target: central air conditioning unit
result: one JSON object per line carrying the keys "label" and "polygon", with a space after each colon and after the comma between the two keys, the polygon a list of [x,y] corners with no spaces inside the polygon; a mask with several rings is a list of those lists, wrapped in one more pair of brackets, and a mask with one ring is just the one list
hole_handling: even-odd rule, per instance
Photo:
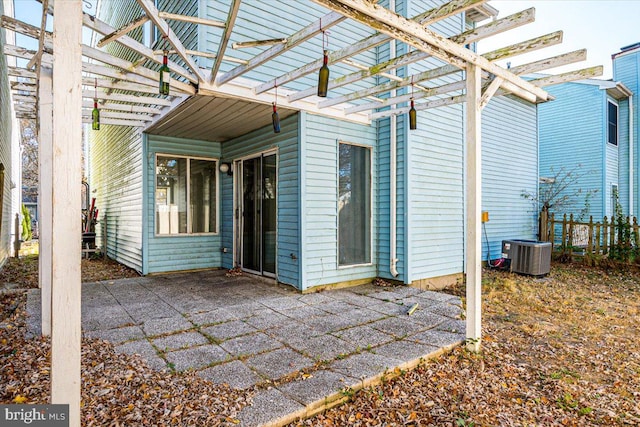
{"label": "central air conditioning unit", "polygon": [[536,276],[542,276],[550,273],[551,249],[551,242],[542,242],[534,240],[525,240],[516,239],[512,240],[502,240],[502,256],[510,261],[510,271],[517,273]]}

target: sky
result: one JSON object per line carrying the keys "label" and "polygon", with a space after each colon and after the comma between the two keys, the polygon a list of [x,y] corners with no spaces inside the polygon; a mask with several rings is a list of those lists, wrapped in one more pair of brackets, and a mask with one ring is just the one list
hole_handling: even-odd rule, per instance
{"label": "sky", "polygon": [[[482,41],[478,44],[478,51],[482,53],[540,36],[559,30],[563,30],[563,42],[559,45],[546,48],[539,51],[510,59],[512,67],[518,65],[584,48],[587,48],[587,61],[551,70],[551,74],[555,74],[600,65],[604,66],[603,80],[612,78],[612,68],[611,55],[620,51],[621,47],[640,42],[640,0],[535,0],[531,1],[509,0],[493,0],[488,3],[499,11],[498,19],[531,7],[536,8],[536,18],[535,22]],[[499,61],[499,65],[505,65],[506,61]]]}
{"label": "sky", "polygon": [[[498,18],[532,7],[536,8],[536,22],[481,41],[478,46],[480,53],[489,51],[556,31],[564,30],[563,44],[546,48],[540,51],[516,57],[509,60],[513,66],[584,48],[588,50],[587,61],[570,65],[559,69],[551,70],[553,74],[599,65],[604,65],[603,79],[612,79],[611,55],[619,51],[621,47],[640,42],[640,0],[493,0],[488,3],[499,10]],[[41,5],[34,0],[15,0],[17,18],[39,25]],[[91,14],[95,13],[91,0],[84,4],[84,10]],[[506,65],[506,61],[500,61],[500,65]]]}

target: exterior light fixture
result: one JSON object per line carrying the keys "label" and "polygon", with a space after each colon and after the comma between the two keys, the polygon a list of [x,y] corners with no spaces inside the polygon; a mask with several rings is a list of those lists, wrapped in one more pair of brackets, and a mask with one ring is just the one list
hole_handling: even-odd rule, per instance
{"label": "exterior light fixture", "polygon": [[329,76],[327,43],[326,41],[328,37],[322,27],[320,20],[320,25],[322,33],[323,47],[323,64],[319,71],[318,83],[317,96],[321,97],[325,97],[327,96]]}
{"label": "exterior light fixture", "polygon": [[231,168],[231,164],[229,163],[221,163],[219,167],[220,172],[222,173],[226,173],[227,175],[232,176],[233,173]]}

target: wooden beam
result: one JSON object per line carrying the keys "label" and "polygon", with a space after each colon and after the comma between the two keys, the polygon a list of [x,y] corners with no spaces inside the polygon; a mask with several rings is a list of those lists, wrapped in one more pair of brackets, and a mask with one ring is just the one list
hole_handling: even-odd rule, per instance
{"label": "wooden beam", "polygon": [[150,19],[145,15],[143,15],[126,24],[121,27],[113,32],[105,36],[98,41],[96,45],[99,49],[100,48],[113,41],[135,29],[145,24]]}
{"label": "wooden beam", "polygon": [[27,69],[31,69],[34,65],[39,64],[40,59],[44,50],[44,39],[46,27],[47,18],[48,14],[46,12],[48,8],[48,0],[42,0],[42,9],[43,9],[40,26],[41,30],[38,40],[38,51],[36,55],[29,61],[26,67]]}
{"label": "wooden beam", "polygon": [[148,16],[154,23],[158,29],[173,47],[177,52],[178,56],[186,63],[191,70],[198,78],[198,82],[203,81],[203,75],[198,65],[193,60],[191,56],[187,54],[184,46],[176,34],[171,29],[166,21],[159,17],[157,8],[152,0],[136,0]]}
{"label": "wooden beam", "polygon": [[325,30],[347,19],[340,14],[335,12],[331,12],[318,20],[308,25],[299,31],[287,38],[287,43],[273,46],[265,51],[249,60],[248,64],[236,67],[227,73],[217,78],[215,83],[219,86],[251,70],[310,39]]}
{"label": "wooden beam", "polygon": [[232,48],[235,49],[251,48],[254,47],[268,46],[276,44],[285,44],[288,40],[285,38],[278,38],[274,39],[269,39],[249,41],[239,42],[232,43]]}
{"label": "wooden beam", "polygon": [[481,100],[480,98],[479,107],[481,111],[484,107],[488,104],[490,100],[500,87],[503,81],[503,79],[499,77],[495,77],[482,93]]}
{"label": "wooden beam", "polygon": [[543,90],[534,86],[499,66],[490,62],[485,58],[447,39],[441,35],[433,31],[377,5],[365,0],[311,0],[339,12],[355,20],[387,34],[454,65],[461,66],[461,62],[476,64],[486,71],[502,78],[507,82],[519,87],[525,91],[532,93],[541,100],[547,100],[550,96]]}
{"label": "wooden beam", "polygon": [[[102,100],[109,101],[126,102],[136,104],[141,104],[163,106],[171,106],[171,101],[167,99],[143,96],[119,94],[115,93],[107,94],[98,90],[97,98]],[[83,98],[90,99],[95,99],[95,91],[84,89],[82,93]]]}
{"label": "wooden beam", "polygon": [[531,81],[532,84],[538,87],[546,87],[573,81],[588,79],[602,76],[603,72],[603,66],[595,66],[579,70],[545,77],[537,79]]}
{"label": "wooden beam", "polygon": [[466,331],[467,347],[470,351],[479,352],[481,345],[481,334],[482,272],[481,268],[482,256],[481,231],[482,199],[482,178],[481,109],[479,103],[481,96],[481,66],[469,62],[466,74],[466,131],[465,135],[466,169],[465,177],[466,199],[465,217],[466,231],[465,247],[466,307]]}
{"label": "wooden beam", "polygon": [[241,0],[232,0],[230,7],[230,9],[220,41],[218,45],[218,51],[212,65],[209,83],[212,84],[215,80],[220,67],[222,63],[227,46],[230,39],[233,27],[235,23],[241,2]]}
{"label": "wooden beam", "polygon": [[[125,73],[114,68],[91,63],[84,62],[82,66],[85,73],[112,78],[116,80],[140,84],[148,86],[157,89],[158,85],[156,81],[131,73]],[[178,88],[174,91],[181,94],[185,94]]]}
{"label": "wooden beam", "polygon": [[[425,25],[429,25],[476,6],[485,2],[487,0],[453,0],[438,7],[431,9],[412,18],[412,21]],[[380,45],[392,39],[391,37],[385,34],[376,33],[353,44],[337,51],[329,53],[328,64],[334,63]],[[256,87],[256,93],[262,93],[275,87],[275,84],[282,85],[319,70],[322,65],[322,58],[319,59],[290,72],[280,76]]]}
{"label": "wooden beam", "polygon": [[57,14],[54,20],[54,34],[53,43],[55,55],[53,73],[53,107],[52,192],[52,300],[51,343],[51,404],[69,404],[69,427],[80,427],[81,373],[81,215],[80,205],[81,159],[79,150],[82,145],[81,95],[82,71],[82,0],[68,0],[56,3]]}
{"label": "wooden beam", "polygon": [[97,82],[98,88],[106,89],[104,91],[108,93],[114,90],[126,91],[131,92],[155,95],[159,94],[157,85],[151,86],[143,84],[133,83],[121,80],[115,80],[102,78],[88,77],[83,77],[83,85],[93,89],[93,88]]}
{"label": "wooden beam", "polygon": [[517,66],[510,69],[511,72],[518,75],[524,75],[542,71],[586,60],[587,56],[587,49],[582,49],[549,58]]}
{"label": "wooden beam", "polygon": [[35,83],[35,81],[37,77],[36,72],[22,68],[18,67],[9,66],[8,68],[7,66],[7,72],[9,76],[16,77],[33,79]]}
{"label": "wooden beam", "polygon": [[[124,112],[131,113],[144,113],[154,115],[160,115],[163,111],[162,109],[131,104],[126,104],[114,102],[106,102],[103,100],[98,99],[98,104],[100,109]],[[89,100],[88,98],[85,98],[82,103],[83,108],[93,108],[93,100]]]}
{"label": "wooden beam", "polygon": [[182,15],[160,11],[158,13],[159,17],[166,20],[173,20],[185,22],[210,26],[222,28],[225,28],[225,23],[220,21],[213,20],[202,18],[196,16],[192,16]]}
{"label": "wooden beam", "polygon": [[22,95],[18,95],[14,94],[12,97],[15,102],[30,103],[36,104],[36,102],[37,96],[33,95],[33,96]]}
{"label": "wooden beam", "polygon": [[[103,119],[110,118],[116,119],[149,122],[153,120],[151,116],[144,114],[128,113],[109,111],[105,111],[101,109],[100,113],[100,117],[101,123]],[[82,114],[84,119],[84,117],[90,118],[92,112],[93,106],[92,104],[90,108],[83,108]]]}
{"label": "wooden beam", "polygon": [[[338,97],[325,100],[319,103],[320,108],[339,104],[379,93],[383,93],[395,89],[424,81],[446,76],[459,71],[457,68],[451,65],[446,65],[441,67],[423,72],[406,78],[399,82],[390,82],[370,88],[358,91]],[[537,50],[543,45],[548,46],[560,43],[562,38],[562,31],[549,34],[512,45],[506,48],[499,49],[483,54],[482,57],[494,61],[507,58]],[[384,105],[391,105],[403,102],[408,102],[406,96],[390,98]],[[527,91],[515,88],[515,85],[511,85],[510,88],[520,96],[531,101],[531,95],[526,95]],[[373,103],[371,104],[363,104],[358,111],[381,107]],[[416,99],[425,98],[425,93],[417,93]],[[508,86],[510,82],[503,80],[503,84]]]}
{"label": "wooden beam", "polygon": [[40,73],[38,123],[38,153],[39,157],[38,166],[39,188],[38,198],[39,220],[39,286],[41,290],[41,318],[42,336],[51,336],[51,308],[52,254],[51,250],[52,234],[52,192],[53,172],[52,168],[53,152],[52,139],[53,135],[52,86],[52,76],[51,69],[42,67]]}
{"label": "wooden beam", "polygon": [[[116,42],[129,49],[158,64],[162,64],[162,59],[155,56],[152,49],[144,45],[132,38],[125,35],[117,39]],[[88,28],[100,34],[106,35],[116,31],[113,27],[98,19],[93,16],[83,13],[83,24]],[[168,61],[168,65],[171,71],[176,74],[185,78],[193,83],[198,83],[198,78],[188,71],[188,70],[172,61]]]}
{"label": "wooden beam", "polygon": [[[111,125],[122,126],[141,127],[145,127],[149,122],[139,121],[125,120],[109,118],[105,118],[104,121],[101,117],[101,125]],[[89,116],[83,116],[82,123],[88,124],[92,124],[92,118]]]}
{"label": "wooden beam", "polygon": [[[186,50],[187,53],[193,56],[195,56],[213,59],[217,58],[217,54],[213,53],[194,50]],[[234,63],[243,64],[249,63],[247,60],[240,59],[224,55],[223,60],[226,61]],[[161,56],[163,55],[163,51],[154,51],[154,54]],[[169,53],[177,53],[170,49]]]}

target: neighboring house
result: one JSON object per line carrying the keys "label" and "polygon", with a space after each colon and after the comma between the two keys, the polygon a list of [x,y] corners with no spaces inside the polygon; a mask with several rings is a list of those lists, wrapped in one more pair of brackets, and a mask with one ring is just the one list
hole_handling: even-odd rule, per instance
{"label": "neighboring house", "polygon": [[627,105],[627,111],[620,110],[621,124],[631,128],[632,132],[628,134],[629,144],[625,147],[620,144],[620,171],[627,179],[620,181],[620,199],[624,207],[629,206],[628,214],[637,216],[640,211],[640,188],[639,184],[640,166],[639,148],[638,143],[640,122],[639,117],[638,95],[640,91],[640,43],[621,48],[620,52],[612,55],[614,80],[622,82],[634,95],[628,97],[630,101]]}
{"label": "neighboring house", "polygon": [[[571,196],[569,203],[561,211],[551,209],[560,214],[571,214],[586,221],[592,216],[597,220],[602,220],[604,216],[611,217],[615,212],[616,201],[621,204],[624,213],[628,214],[628,184],[630,177],[628,171],[629,133],[629,98],[632,93],[623,82],[588,79],[550,87],[547,92],[556,97],[554,101],[542,104],[538,108],[539,119],[540,169],[541,185],[562,186],[560,182],[564,179],[571,183],[561,195]],[[567,179],[567,173],[574,176]]]}
{"label": "neighboring house", "polygon": [[[246,99],[227,99],[196,95],[141,132],[140,128],[102,125],[100,131],[89,131],[91,196],[97,198],[109,256],[145,274],[206,268],[241,268],[305,290],[319,286],[360,283],[379,277],[424,286],[450,284],[461,278],[464,262],[465,221],[464,156],[464,105],[456,104],[418,112],[418,130],[409,130],[406,114],[365,124],[280,108],[281,133],[274,133],[270,121],[270,109]],[[538,183],[536,105],[506,96],[493,99],[483,112],[483,208],[491,213],[487,228],[492,258],[498,258],[502,238],[535,238],[535,213],[521,191],[535,192]],[[327,12],[312,2],[278,11],[276,16],[257,7],[263,3],[249,2],[235,23],[231,41],[273,39],[296,32],[296,18],[305,23]],[[221,29],[177,22],[172,27],[188,49],[214,52]],[[229,6],[220,2],[158,2],[159,10],[225,21]],[[319,44],[316,51],[293,49],[246,77],[267,81],[291,70],[290,62],[309,62],[318,58]],[[132,0],[125,5],[121,2],[101,2],[100,18],[117,28],[142,15],[139,7]],[[348,45],[346,34],[357,41],[373,34],[372,29],[359,25],[331,27],[330,41],[332,51]],[[395,54],[387,43],[353,57],[360,63],[371,67],[406,51],[406,46],[398,42]],[[464,31],[471,23],[461,13],[433,25],[440,32],[449,36]],[[442,2],[423,1],[397,2],[398,12],[411,17]],[[398,68],[401,77],[439,66],[443,63],[429,59]],[[158,48],[163,46],[154,33],[142,27],[129,34]],[[240,61],[249,59],[265,48],[250,48],[232,52]],[[115,45],[109,51],[133,61],[137,58]],[[299,79],[301,89],[317,79],[317,72]],[[363,90],[385,80],[378,78],[357,82]],[[344,65],[333,64],[332,73],[345,74]],[[221,71],[228,72],[235,64],[222,63]],[[210,68],[211,60],[204,58],[199,65]],[[348,94],[338,87],[331,95]],[[394,167],[391,152],[395,149],[397,162]],[[449,83],[445,76],[436,83]],[[395,167],[395,186],[391,174]]]}

